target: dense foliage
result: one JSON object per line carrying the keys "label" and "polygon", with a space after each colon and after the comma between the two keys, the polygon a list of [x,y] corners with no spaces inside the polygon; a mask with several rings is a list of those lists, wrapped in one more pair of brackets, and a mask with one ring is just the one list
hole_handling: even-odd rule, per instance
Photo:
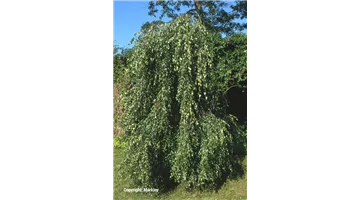
{"label": "dense foliage", "polygon": [[220,85],[222,91],[225,91],[232,87],[236,86],[242,88],[247,88],[247,34],[234,34],[227,38],[222,38],[217,37],[215,51],[216,51],[218,63],[217,64],[217,78],[216,83]]}
{"label": "dense foliage", "polygon": [[[129,64],[129,58],[131,54],[132,49],[119,48],[118,46],[114,45],[113,50],[114,48],[113,54],[114,52],[113,59],[113,128],[114,136],[117,137],[123,134],[123,130],[119,123],[123,113],[123,105],[121,96],[126,88],[127,84],[129,83],[129,79],[127,77],[125,73],[125,69],[127,69]],[[117,146],[115,142],[114,143],[114,147],[116,147]]]}
{"label": "dense foliage", "polygon": [[[122,119],[122,124],[125,130],[123,138],[126,143],[124,165],[125,175],[137,184],[145,187],[162,188],[174,182],[185,183],[189,186],[205,187],[214,186],[233,170],[236,164],[235,162],[242,152],[246,141],[246,129],[238,125],[234,117],[226,113],[224,91],[232,81],[237,84],[242,84],[246,81],[246,36],[241,35],[224,41],[219,34],[213,34],[201,23],[188,15],[182,15],[166,25],[162,22],[157,26],[149,26],[146,32],[141,33],[134,46],[125,71],[125,75],[130,81],[123,95],[124,111]],[[239,48],[235,51],[231,49],[231,42],[244,45],[245,49]],[[237,70],[228,70],[230,65]]]}
{"label": "dense foliage", "polygon": [[129,61],[128,60],[132,52],[132,49],[120,48],[119,47],[114,45],[113,49],[113,79],[114,83],[119,83],[123,77],[125,73],[124,72],[127,67],[129,63]]}

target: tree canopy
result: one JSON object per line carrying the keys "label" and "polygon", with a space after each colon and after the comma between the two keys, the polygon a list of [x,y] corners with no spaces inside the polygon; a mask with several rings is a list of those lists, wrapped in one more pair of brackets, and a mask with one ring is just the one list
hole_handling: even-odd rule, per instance
{"label": "tree canopy", "polygon": [[227,34],[230,34],[247,28],[247,23],[234,22],[237,19],[247,19],[247,1],[235,1],[235,3],[231,4],[225,1],[202,1],[198,0],[188,1],[169,1],[159,0],[157,1],[150,1],[148,6],[149,10],[149,15],[156,17],[158,13],[160,20],[165,16],[171,19],[174,19],[185,13],[191,15],[196,18],[202,23],[210,30]]}

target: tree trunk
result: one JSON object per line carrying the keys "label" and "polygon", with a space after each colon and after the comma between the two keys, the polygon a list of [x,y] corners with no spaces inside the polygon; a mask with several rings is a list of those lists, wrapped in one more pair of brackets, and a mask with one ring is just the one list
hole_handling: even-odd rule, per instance
{"label": "tree trunk", "polygon": [[193,0],[195,1],[195,5],[198,12],[199,10],[201,13],[202,9],[201,4],[199,0]]}

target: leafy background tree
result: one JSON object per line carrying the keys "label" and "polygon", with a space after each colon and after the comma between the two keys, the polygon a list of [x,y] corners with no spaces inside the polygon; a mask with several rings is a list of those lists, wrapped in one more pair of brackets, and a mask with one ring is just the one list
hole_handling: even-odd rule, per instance
{"label": "leafy background tree", "polygon": [[[131,55],[132,51],[132,49],[121,48],[114,44],[113,49],[113,87],[114,97],[113,102],[114,100],[113,109],[113,127],[114,135],[115,137],[120,136],[123,132],[123,130],[119,123],[123,113],[123,106],[122,99],[121,97],[124,92],[128,86],[127,86],[130,82],[130,81],[126,76],[125,71],[129,66],[129,59]],[[118,138],[114,139],[117,140]]]}
{"label": "leafy background tree", "polygon": [[190,1],[165,1],[161,0],[159,1],[153,1],[149,2],[149,15],[156,17],[158,13],[160,20],[165,16],[171,19],[175,19],[185,11],[186,14],[189,14],[198,19],[210,30],[213,31],[224,33],[229,35],[237,31],[240,31],[247,28],[247,23],[236,22],[237,18],[242,20],[247,18],[247,1],[235,1],[235,4],[231,5],[227,2],[223,1],[202,1],[198,0]]}

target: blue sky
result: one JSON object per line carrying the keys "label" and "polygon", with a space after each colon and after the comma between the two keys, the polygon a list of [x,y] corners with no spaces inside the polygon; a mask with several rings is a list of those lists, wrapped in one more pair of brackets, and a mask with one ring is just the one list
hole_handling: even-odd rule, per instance
{"label": "blue sky", "polygon": [[[141,26],[146,22],[150,22],[159,19],[148,15],[148,5],[149,1],[114,1],[113,4],[113,37],[116,42],[115,43],[121,47],[130,47],[129,43],[135,33],[140,31]],[[170,20],[164,17],[164,22]]]}

